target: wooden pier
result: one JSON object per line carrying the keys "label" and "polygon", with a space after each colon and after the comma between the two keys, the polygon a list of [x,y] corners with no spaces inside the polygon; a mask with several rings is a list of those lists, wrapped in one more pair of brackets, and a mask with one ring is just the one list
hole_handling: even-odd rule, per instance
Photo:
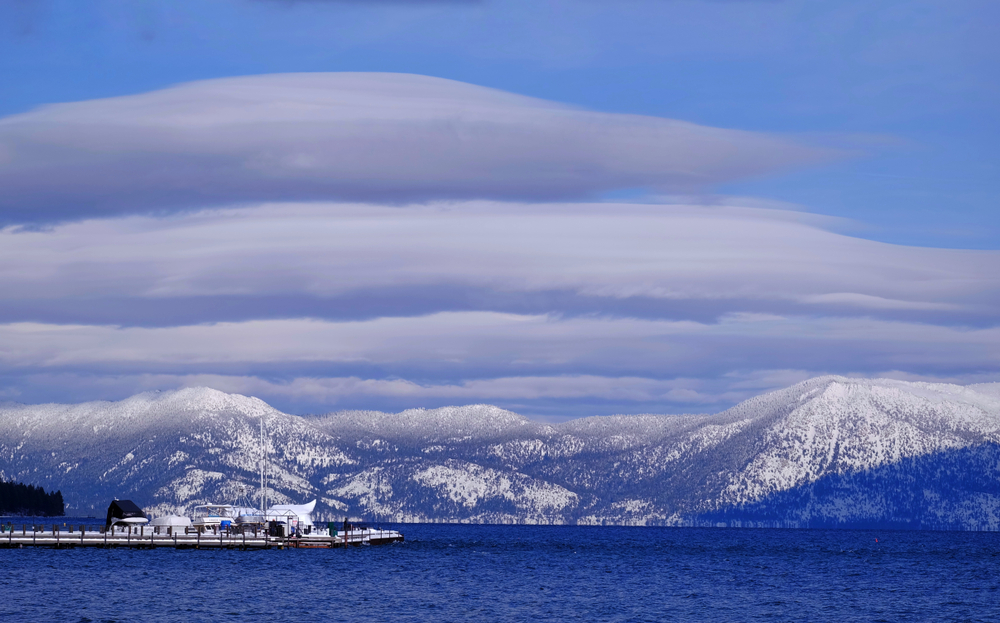
{"label": "wooden pier", "polygon": [[0,534],[0,548],[44,547],[53,548],[69,548],[84,547],[150,549],[165,547],[179,549],[235,549],[239,550],[260,549],[315,548],[327,549],[370,544],[374,545],[404,540],[402,535],[392,530],[380,530],[350,531],[343,535],[312,534],[292,537],[278,537],[253,529],[236,530],[224,529],[199,531],[195,529],[184,529],[158,532],[150,527],[142,526],[129,530],[111,530],[92,526],[62,527],[56,526],[21,525]]}

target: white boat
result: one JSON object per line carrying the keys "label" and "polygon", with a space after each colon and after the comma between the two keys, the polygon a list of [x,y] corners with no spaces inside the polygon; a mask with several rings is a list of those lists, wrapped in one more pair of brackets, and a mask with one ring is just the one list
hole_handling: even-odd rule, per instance
{"label": "white boat", "polygon": [[345,530],[337,531],[336,536],[344,543],[348,545],[359,545],[364,544],[377,545],[403,541],[404,537],[401,533],[395,530],[386,530],[364,526],[358,526],[345,522]]}
{"label": "white boat", "polygon": [[204,505],[195,506],[193,514],[193,526],[197,528],[215,528],[224,527],[235,522],[237,518],[234,506],[229,504],[206,504]]}
{"label": "white boat", "polygon": [[242,526],[261,526],[266,523],[265,514],[257,509],[245,508],[241,508],[237,514],[236,520],[236,524]]}
{"label": "white boat", "polygon": [[315,527],[310,530],[304,530],[295,533],[289,541],[291,547],[339,547],[365,545],[377,545],[403,541],[404,537],[399,531],[387,529],[374,528],[361,524],[354,524],[344,520],[342,530],[338,530],[333,522],[329,522],[326,527]]}

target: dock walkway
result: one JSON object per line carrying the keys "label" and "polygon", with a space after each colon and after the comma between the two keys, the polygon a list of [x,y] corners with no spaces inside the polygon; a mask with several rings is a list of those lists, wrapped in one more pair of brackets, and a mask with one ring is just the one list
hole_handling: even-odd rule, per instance
{"label": "dock walkway", "polygon": [[390,530],[357,530],[331,536],[327,534],[313,534],[289,538],[270,536],[265,531],[224,529],[215,531],[179,530],[167,533],[157,532],[150,527],[142,526],[130,531],[112,530],[82,526],[75,530],[72,526],[64,529],[54,525],[48,531],[42,526],[23,526],[0,534],[0,548],[44,547],[53,548],[71,548],[82,547],[152,549],[166,547],[178,549],[235,549],[338,548],[367,544],[381,544],[404,540],[400,533]]}

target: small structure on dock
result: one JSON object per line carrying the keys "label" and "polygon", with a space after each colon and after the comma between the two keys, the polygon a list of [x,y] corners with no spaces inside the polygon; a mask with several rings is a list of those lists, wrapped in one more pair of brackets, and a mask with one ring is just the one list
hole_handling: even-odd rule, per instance
{"label": "small structure on dock", "polygon": [[108,508],[106,523],[106,528],[111,528],[115,526],[125,526],[142,525],[149,521],[143,510],[130,500],[114,500]]}

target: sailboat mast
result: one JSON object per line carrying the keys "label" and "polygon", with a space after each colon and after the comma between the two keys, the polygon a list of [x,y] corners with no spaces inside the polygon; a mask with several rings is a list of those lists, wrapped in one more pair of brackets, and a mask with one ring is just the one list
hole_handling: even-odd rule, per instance
{"label": "sailboat mast", "polygon": [[264,434],[264,417],[262,413],[261,417],[260,430],[260,445],[261,449],[260,464],[260,499],[261,511],[262,515],[266,509],[265,492],[265,457]]}

